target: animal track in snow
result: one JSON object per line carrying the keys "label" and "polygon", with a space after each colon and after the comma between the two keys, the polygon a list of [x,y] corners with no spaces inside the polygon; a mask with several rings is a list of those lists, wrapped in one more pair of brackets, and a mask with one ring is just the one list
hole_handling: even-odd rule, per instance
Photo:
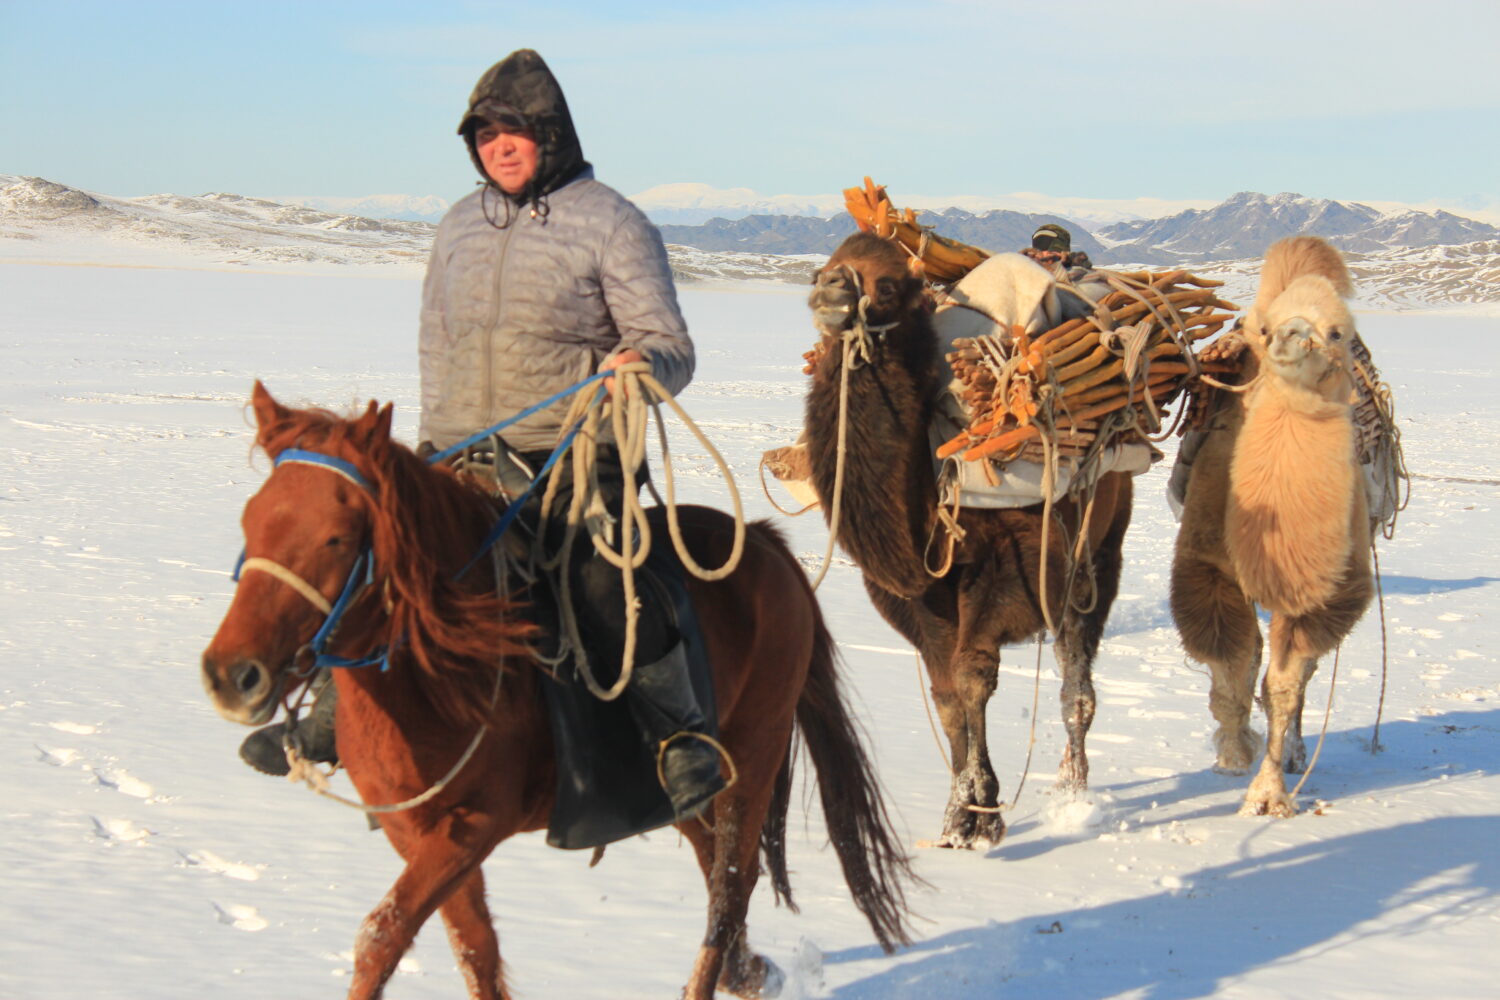
{"label": "animal track in snow", "polygon": [[110,769],[112,770],[95,772],[96,780],[102,785],[132,797],[143,799],[151,799],[155,793],[152,786],[131,775],[123,769]]}
{"label": "animal track in snow", "polygon": [[95,835],[110,842],[133,843],[143,843],[151,837],[155,835],[154,831],[138,826],[129,819],[114,819],[102,820],[98,817],[91,816],[95,829]]}
{"label": "animal track in snow", "polygon": [[242,863],[229,861],[205,850],[180,854],[186,867],[201,867],[209,871],[230,878],[243,881],[257,881],[260,877],[260,871],[258,867]]}
{"label": "animal track in snow", "polygon": [[223,906],[212,902],[219,922],[249,932],[264,930],[270,923],[258,914],[258,910],[253,906],[238,904]]}
{"label": "animal track in snow", "polygon": [[39,752],[39,761],[54,766],[66,766],[79,758],[79,752],[70,748],[49,748],[36,744],[36,748]]}

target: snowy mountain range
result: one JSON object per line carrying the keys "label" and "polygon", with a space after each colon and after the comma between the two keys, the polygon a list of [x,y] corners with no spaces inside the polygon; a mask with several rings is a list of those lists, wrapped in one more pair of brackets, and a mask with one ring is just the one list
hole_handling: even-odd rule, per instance
{"label": "snowy mountain range", "polygon": [[1397,248],[1461,244],[1500,238],[1500,228],[1442,211],[1403,210],[1389,213],[1358,203],[1309,198],[1287,192],[1271,196],[1244,191],[1207,210],[1190,209],[1162,219],[1123,222],[1103,228],[1097,233],[1119,254],[1156,252],[1188,259],[1227,259],[1256,256],[1278,238],[1310,232],[1327,238],[1345,252],[1376,253]]}
{"label": "snowy mountain range", "polygon": [[[112,198],[41,178],[0,175],[0,258],[138,266],[228,266],[265,269],[294,268],[346,273],[354,267],[416,277],[424,264],[436,229],[430,222],[370,217],[345,212],[361,200],[314,199],[334,210],[225,193]],[[1162,218],[1128,221],[1101,228],[1096,237],[1075,217],[1062,220],[1073,230],[1075,248],[1088,250],[1100,264],[1139,265],[1189,264],[1202,274],[1226,278],[1231,296],[1251,297],[1263,247],[1281,236],[1310,231],[1327,236],[1345,250],[1363,302],[1395,306],[1500,302],[1500,228],[1442,211],[1380,210],[1367,205],[1281,195],[1244,193],[1208,209],[1187,209]],[[661,225],[676,276],[683,281],[752,279],[803,282],[853,227],[847,219],[780,215],[716,221],[698,226]],[[942,234],[996,250],[1024,245],[1037,224],[1060,216],[995,209],[979,213],[953,208],[919,217]],[[407,203],[392,195],[372,207],[389,210]]]}
{"label": "snowy mountain range", "polygon": [[363,197],[301,196],[280,196],[269,200],[287,204],[298,205],[337,215],[349,215],[373,218],[438,223],[451,206],[449,201],[437,196],[418,196],[395,194],[384,194]]}

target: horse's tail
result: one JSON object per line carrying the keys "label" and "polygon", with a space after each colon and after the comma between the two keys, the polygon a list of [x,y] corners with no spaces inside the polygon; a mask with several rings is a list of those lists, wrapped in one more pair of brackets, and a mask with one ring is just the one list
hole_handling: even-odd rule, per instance
{"label": "horse's tail", "polygon": [[771,884],[776,902],[796,913],[799,909],[792,897],[787,865],[785,835],[792,790],[794,764],[798,751],[797,741],[794,733],[773,785],[772,796],[761,832],[761,848],[764,860],[764,868]]}
{"label": "horse's tail", "polygon": [[[814,647],[807,680],[796,707],[797,724],[816,772],[827,830],[856,905],[865,915],[883,949],[889,952],[911,940],[904,883],[921,884],[912,869],[910,857],[902,850],[887,811],[878,782],[840,688],[834,642],[816,608]],[[790,762],[779,777],[772,810],[765,824],[769,832],[779,807],[779,826],[784,829],[786,808],[781,785],[783,776],[790,796]],[[767,852],[773,886],[786,883],[784,853],[777,859]]]}

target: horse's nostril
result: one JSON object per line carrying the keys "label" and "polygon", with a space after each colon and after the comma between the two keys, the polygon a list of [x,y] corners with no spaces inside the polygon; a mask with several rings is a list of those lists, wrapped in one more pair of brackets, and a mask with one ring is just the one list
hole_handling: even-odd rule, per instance
{"label": "horse's nostril", "polygon": [[262,671],[256,664],[250,664],[236,677],[236,687],[241,694],[248,694],[260,687]]}

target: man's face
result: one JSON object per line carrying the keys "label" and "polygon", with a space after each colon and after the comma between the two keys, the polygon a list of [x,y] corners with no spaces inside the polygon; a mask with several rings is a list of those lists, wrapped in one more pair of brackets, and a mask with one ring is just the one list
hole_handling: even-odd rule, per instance
{"label": "man's face", "polygon": [[485,122],[476,129],[475,136],[476,149],[489,177],[507,194],[520,194],[536,173],[538,165],[538,145],[532,130],[516,130],[515,126]]}

